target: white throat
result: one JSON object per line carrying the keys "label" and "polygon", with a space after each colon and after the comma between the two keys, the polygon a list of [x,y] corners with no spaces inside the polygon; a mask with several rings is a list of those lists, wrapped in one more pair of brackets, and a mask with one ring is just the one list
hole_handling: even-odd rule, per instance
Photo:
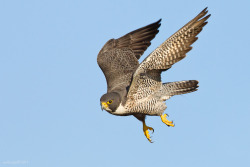
{"label": "white throat", "polygon": [[118,108],[117,108],[115,112],[113,112],[113,114],[118,115],[122,115],[126,114],[127,109],[123,106],[122,105],[121,103]]}

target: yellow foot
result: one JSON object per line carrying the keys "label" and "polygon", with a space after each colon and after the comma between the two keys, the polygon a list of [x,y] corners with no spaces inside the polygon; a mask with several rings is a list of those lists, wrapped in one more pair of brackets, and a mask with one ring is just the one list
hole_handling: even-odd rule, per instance
{"label": "yellow foot", "polygon": [[175,125],[174,126],[173,121],[166,120],[168,119],[166,117],[169,115],[165,114],[163,115],[161,115],[161,119],[163,123],[164,123],[168,126],[170,126],[174,127]]}
{"label": "yellow foot", "polygon": [[148,141],[152,143],[152,141],[149,134],[149,130],[153,131],[154,133],[154,129],[152,127],[148,127],[145,123],[144,121],[143,123],[143,128],[144,134],[148,140]]}

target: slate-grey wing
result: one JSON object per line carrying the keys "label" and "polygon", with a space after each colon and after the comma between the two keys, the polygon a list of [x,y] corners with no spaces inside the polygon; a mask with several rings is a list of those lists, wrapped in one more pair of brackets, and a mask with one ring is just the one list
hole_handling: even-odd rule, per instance
{"label": "slate-grey wing", "polygon": [[139,65],[138,59],[139,59],[146,49],[150,46],[151,42],[150,42],[156,35],[159,31],[160,23],[161,19],[159,21],[131,32],[125,35],[118,39],[112,39],[107,42],[101,50],[98,55],[97,60],[98,64],[102,70],[107,80],[108,92],[123,89],[130,85],[132,75],[135,71]]}
{"label": "slate-grey wing", "polygon": [[98,63],[104,74],[107,82],[108,92],[111,92],[115,90],[118,91],[122,90],[130,84],[132,75],[139,64],[131,49],[127,48],[115,48],[113,49],[98,55]]}

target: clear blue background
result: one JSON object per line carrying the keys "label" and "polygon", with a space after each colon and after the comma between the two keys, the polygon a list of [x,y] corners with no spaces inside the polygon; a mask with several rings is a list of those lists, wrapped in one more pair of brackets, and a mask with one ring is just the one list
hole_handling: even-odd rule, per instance
{"label": "clear blue background", "polygon": [[[11,166],[9,165],[39,167],[52,166],[64,167],[73,166],[100,167],[156,166],[193,167],[249,166],[250,162],[250,109],[249,90],[250,74],[249,66],[250,28],[249,20],[250,12],[250,0],[238,0],[205,1],[195,0],[191,1],[181,0],[172,1],[146,0],[107,1],[57,0],[0,0],[0,7],[0,166]],[[175,121],[175,128],[168,127],[162,123],[159,117],[148,117],[147,124],[155,129],[153,136],[153,144],[149,143],[144,136],[141,123],[133,117],[117,117],[100,110],[99,97],[106,92],[106,82],[103,74],[96,63],[97,54],[108,39],[117,38],[131,31],[156,21],[162,17],[162,25],[158,34],[140,61],[144,58],[172,34],[194,17],[207,6],[212,15],[209,20],[209,24],[203,30],[187,57],[161,76],[164,82],[194,79],[201,81],[199,91],[185,95],[173,97],[167,101],[168,108],[165,112],[170,115],[169,119]]]}

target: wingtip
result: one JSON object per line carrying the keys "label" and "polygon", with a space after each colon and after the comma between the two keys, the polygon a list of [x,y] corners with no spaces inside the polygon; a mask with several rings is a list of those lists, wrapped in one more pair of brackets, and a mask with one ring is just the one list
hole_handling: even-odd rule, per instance
{"label": "wingtip", "polygon": [[198,16],[200,16],[200,20],[198,21],[202,20],[205,21],[212,15],[210,14],[207,15],[208,12],[207,7],[201,12],[200,13]]}
{"label": "wingtip", "polygon": [[[204,8],[202,12],[205,12],[207,15],[208,11],[208,7],[205,8],[205,10]],[[207,16],[210,17],[212,15],[210,14]]]}
{"label": "wingtip", "polygon": [[161,25],[162,18],[159,19],[159,20],[154,23]]}
{"label": "wingtip", "polygon": [[206,7],[201,11],[204,12],[208,12],[208,7]]}
{"label": "wingtip", "polygon": [[162,19],[160,18],[159,20],[152,24],[154,24],[158,26],[158,29],[161,25],[161,23]]}
{"label": "wingtip", "polygon": [[207,14],[208,13],[208,9],[207,11],[208,7],[207,7],[201,11],[198,15],[203,15],[203,16]]}

